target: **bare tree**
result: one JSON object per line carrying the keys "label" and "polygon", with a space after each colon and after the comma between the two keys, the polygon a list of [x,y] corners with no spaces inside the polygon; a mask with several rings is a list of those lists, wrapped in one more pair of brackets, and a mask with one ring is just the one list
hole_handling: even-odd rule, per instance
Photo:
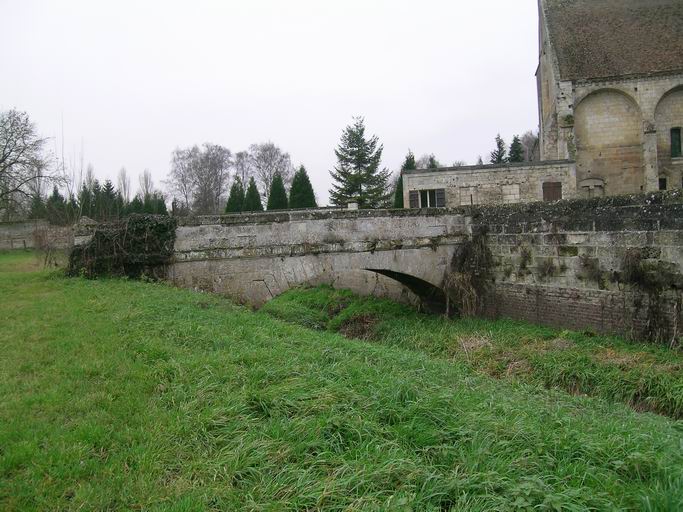
{"label": "bare tree", "polygon": [[530,130],[523,134],[521,138],[521,142],[523,147],[523,151],[524,161],[526,162],[535,161],[535,153],[539,140],[539,138],[537,134]]}
{"label": "bare tree", "polygon": [[153,194],[154,190],[154,186],[152,178],[151,173],[148,169],[145,169],[140,177],[139,176],[140,193],[143,198],[149,197]]}
{"label": "bare tree", "polygon": [[467,166],[467,162],[463,160],[457,160],[453,162],[452,167],[458,168]]}
{"label": "bare tree", "polygon": [[117,178],[118,190],[126,205],[130,202],[131,189],[130,184],[130,179],[124,166],[119,171]]}
{"label": "bare tree", "polygon": [[179,197],[185,210],[192,207],[196,178],[196,168],[198,164],[200,149],[195,146],[187,149],[176,148],[172,153],[171,168],[168,179],[164,183],[174,197]]}
{"label": "bare tree", "polygon": [[244,184],[248,183],[249,179],[253,174],[253,167],[252,163],[251,156],[248,151],[240,151],[234,155],[234,168],[235,176],[240,178],[241,182]]}
{"label": "bare tree", "polygon": [[251,145],[249,151],[254,172],[255,177],[260,186],[260,190],[264,198],[269,197],[272,182],[276,172],[281,175],[288,189],[291,183],[293,172],[290,155],[282,150],[272,142],[265,143]]}
{"label": "bare tree", "polygon": [[30,120],[27,113],[14,110],[0,112],[0,213],[4,213],[4,217],[8,219],[22,209],[25,204],[30,200],[32,192],[39,190],[48,182],[56,181],[58,177],[53,167],[44,153],[44,149],[47,139],[39,137],[35,126]]}
{"label": "bare tree", "polygon": [[205,143],[193,159],[194,183],[193,209],[200,214],[214,214],[219,212],[224,198],[227,193],[232,165],[232,154],[230,150],[219,145]]}

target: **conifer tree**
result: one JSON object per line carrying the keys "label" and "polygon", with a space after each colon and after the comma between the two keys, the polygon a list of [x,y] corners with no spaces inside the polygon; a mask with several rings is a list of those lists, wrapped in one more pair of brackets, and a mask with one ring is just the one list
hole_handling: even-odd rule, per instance
{"label": "conifer tree", "polygon": [[255,181],[253,177],[251,177],[249,183],[245,196],[245,199],[243,207],[243,211],[248,212],[263,211],[263,207],[260,196]]}
{"label": "conifer tree", "polygon": [[507,162],[506,153],[506,146],[504,141],[498,133],[495,140],[496,142],[496,148],[490,155],[490,164],[501,164]]}
{"label": "conifer tree", "polygon": [[387,205],[390,195],[387,184],[390,173],[385,169],[380,170],[380,166],[383,147],[376,136],[366,139],[364,122],[363,118],[355,118],[353,125],[347,126],[342,135],[341,141],[335,152],[338,162],[331,174],[334,182],[330,191],[330,199],[333,204],[339,206],[344,206],[352,200],[356,200],[361,208],[379,208]]}
{"label": "conifer tree", "polygon": [[132,201],[127,205],[126,212],[128,214],[140,213],[144,213],[144,205],[142,200],[139,194],[136,194]]}
{"label": "conifer tree", "polygon": [[508,161],[513,163],[520,162],[524,162],[524,148],[521,141],[520,137],[518,135],[514,135],[509,151]]}
{"label": "conifer tree", "polygon": [[42,197],[39,194],[35,194],[32,199],[30,208],[29,219],[45,219],[47,215],[46,207]]}
{"label": "conifer tree", "polygon": [[243,185],[240,177],[236,177],[231,187],[228,199],[225,210],[225,213],[237,213],[242,211],[245,200],[245,193]]}
{"label": "conifer tree", "polygon": [[64,198],[60,193],[56,185],[54,187],[52,195],[47,199],[45,207],[46,207],[46,213],[47,219],[51,224],[63,225],[67,223],[66,212],[66,202]]}
{"label": "conifer tree", "polygon": [[288,200],[284,182],[280,173],[276,172],[273,177],[267,203],[267,210],[279,210],[288,208]]}
{"label": "conifer tree", "polygon": [[112,182],[110,180],[106,180],[102,188],[101,195],[101,204],[102,212],[101,210],[102,220],[109,220],[113,218],[113,212],[115,208],[116,192]]}
{"label": "conifer tree", "polygon": [[81,216],[93,217],[92,208],[93,210],[93,203],[92,192],[88,185],[84,182],[78,195],[78,204]]}
{"label": "conifer tree", "polygon": [[436,159],[434,155],[430,155],[427,168],[430,169],[438,169],[440,166],[439,162]]}
{"label": "conifer tree", "polygon": [[313,188],[305,168],[302,164],[294,175],[290,191],[289,204],[290,208],[308,208],[317,207],[317,204]]}
{"label": "conifer tree", "polygon": [[409,151],[401,168],[401,170],[397,180],[394,195],[393,207],[398,209],[399,208],[404,208],[403,187],[403,175],[404,171],[409,170],[413,170],[417,169],[417,166],[414,154],[410,151]]}

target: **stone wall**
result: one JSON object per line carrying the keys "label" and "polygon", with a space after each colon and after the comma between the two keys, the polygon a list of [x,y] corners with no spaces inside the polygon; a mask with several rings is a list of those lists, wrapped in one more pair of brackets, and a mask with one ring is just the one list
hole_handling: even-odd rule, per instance
{"label": "stone wall", "polygon": [[486,314],[493,317],[510,317],[560,327],[619,333],[636,337],[644,337],[651,321],[650,296],[647,291],[624,281],[624,263],[627,251],[638,250],[653,268],[660,268],[672,277],[670,285],[659,298],[658,308],[669,336],[675,336],[681,321],[681,288],[683,281],[683,205],[676,202],[664,202],[659,200],[639,202],[627,196],[588,201],[577,201],[483,210],[468,223],[471,230],[489,230],[487,238],[495,260],[495,284],[487,301]]}
{"label": "stone wall", "polygon": [[467,237],[463,215],[444,215],[437,210],[431,212],[403,210],[316,210],[206,217],[181,219],[176,235],[174,264],[169,268],[169,279],[179,286],[194,288],[228,295],[241,302],[258,305],[296,285],[325,283],[364,294],[373,294],[413,303],[418,300],[411,289],[374,270],[381,270],[418,278],[426,284],[437,288],[440,284],[454,247]]}
{"label": "stone wall", "polygon": [[70,248],[73,244],[74,240],[72,227],[68,226],[54,226],[43,220],[29,221],[0,223],[0,250],[27,249],[39,249],[44,248],[48,243],[52,248],[61,250]]}
{"label": "stone wall", "polygon": [[576,179],[575,163],[568,161],[497,165],[470,166],[432,170],[405,171],[403,177],[404,204],[407,209],[410,205],[409,194],[413,190],[446,189],[446,207],[486,204],[500,204],[539,201],[543,200],[543,184],[547,182],[562,182],[562,195],[564,199],[573,198],[576,194]]}
{"label": "stone wall", "polygon": [[[228,295],[238,301],[257,306],[292,287],[304,284],[326,284],[419,305],[437,296],[458,249],[472,234],[485,232],[493,257],[494,282],[486,298],[484,314],[493,318],[510,317],[553,326],[644,337],[653,320],[653,309],[668,338],[678,335],[681,318],[681,291],[683,287],[683,193],[671,193],[501,205],[486,205],[432,209],[370,210],[315,210],[204,217],[179,219],[172,263],[168,267],[168,277],[175,285]],[[655,294],[625,277],[625,256],[637,250],[648,265],[667,276],[664,288]]]}

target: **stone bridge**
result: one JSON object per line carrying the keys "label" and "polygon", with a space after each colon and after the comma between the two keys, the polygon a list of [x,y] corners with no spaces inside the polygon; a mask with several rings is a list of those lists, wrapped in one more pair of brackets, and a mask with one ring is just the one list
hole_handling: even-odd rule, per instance
{"label": "stone bridge", "polygon": [[[296,285],[323,284],[425,306],[432,311],[442,308],[445,301],[441,286],[456,249],[474,231],[487,231],[486,241],[491,251],[493,282],[484,299],[483,315],[493,318],[508,317],[566,328],[586,329],[642,337],[656,324],[665,335],[677,336],[683,323],[683,194],[673,193],[540,203],[479,206],[450,209],[360,210],[309,210],[180,219],[176,234],[174,257],[167,269],[168,278],[178,286],[225,294],[243,303],[258,306]],[[626,255],[635,251],[643,258],[643,266],[667,278],[656,298],[649,289],[630,282],[624,268]]]}
{"label": "stone bridge", "polygon": [[465,215],[435,210],[316,210],[205,217],[182,220],[176,232],[174,263],[169,267],[169,277],[176,285],[210,291],[230,296],[241,302],[257,306],[295,286],[305,284],[329,284],[335,287],[350,289],[357,293],[377,295],[411,303],[421,302],[433,306],[444,302],[440,288],[455,247],[467,238],[468,222]]}

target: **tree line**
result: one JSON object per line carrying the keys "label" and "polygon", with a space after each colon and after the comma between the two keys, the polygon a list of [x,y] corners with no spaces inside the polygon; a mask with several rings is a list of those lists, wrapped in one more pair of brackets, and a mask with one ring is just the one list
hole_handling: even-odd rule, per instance
{"label": "tree line", "polygon": [[[60,165],[45,149],[46,139],[40,138],[35,127],[26,113],[12,110],[0,113],[0,219],[27,218],[46,218],[56,224],[73,223],[83,215],[98,221],[111,221],[133,213],[170,214],[178,216],[244,212],[317,207],[315,193],[305,166],[294,168],[289,154],[271,142],[252,144],[247,150],[234,153],[226,147],[210,143],[175,149],[171,155],[170,170],[164,183],[168,197],[155,188],[148,169],[140,177],[139,192],[132,197],[130,179],[124,167],[119,172],[116,185],[110,180],[101,182],[94,177],[94,169],[90,165],[83,176],[65,173],[64,157]],[[432,153],[418,158],[409,150],[398,173],[393,174],[382,164],[383,146],[376,135],[367,134],[363,117],[358,117],[342,131],[340,141],[334,151],[337,162],[329,172],[332,182],[329,193],[332,206],[345,207],[353,201],[363,208],[403,208],[402,175],[404,171],[421,168],[438,169],[444,167]],[[496,146],[490,157],[491,163],[530,161],[537,138],[531,131],[521,137],[515,136],[508,148],[499,134],[496,138]],[[453,167],[465,166],[465,161],[455,161]],[[170,198],[170,212],[165,201]]]}

